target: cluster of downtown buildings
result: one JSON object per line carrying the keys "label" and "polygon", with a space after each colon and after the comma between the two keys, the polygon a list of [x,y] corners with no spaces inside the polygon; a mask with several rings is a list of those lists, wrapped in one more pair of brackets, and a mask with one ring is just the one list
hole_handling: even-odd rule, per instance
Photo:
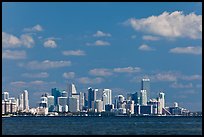
{"label": "cluster of downtown buildings", "polygon": [[88,88],[87,92],[77,92],[76,88],[74,84],[68,84],[67,90],[62,90],[55,88],[51,88],[51,94],[46,93],[41,96],[37,108],[29,108],[28,91],[24,90],[22,94],[19,95],[17,99],[9,97],[9,92],[2,92],[2,114],[8,114],[29,113],[35,115],[57,115],[61,113],[68,114],[81,113],[86,114],[91,112],[100,114],[105,113],[111,113],[115,115],[189,115],[189,110],[183,108],[178,106],[178,103],[174,102],[174,106],[170,107],[165,106],[165,93],[160,91],[157,98],[150,98],[150,79],[145,78],[141,80],[141,90],[131,94],[127,94],[127,96],[119,95],[112,98],[112,89],[94,89],[90,87]]}

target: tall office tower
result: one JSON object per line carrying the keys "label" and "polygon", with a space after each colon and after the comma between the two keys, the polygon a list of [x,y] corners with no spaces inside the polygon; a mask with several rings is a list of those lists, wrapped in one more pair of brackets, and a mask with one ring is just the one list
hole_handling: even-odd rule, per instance
{"label": "tall office tower", "polygon": [[134,101],[132,100],[128,100],[126,106],[127,113],[134,114]]}
{"label": "tall office tower", "polygon": [[158,102],[159,102],[158,109],[158,114],[162,114],[162,109],[165,108],[165,94],[162,92],[159,93]]}
{"label": "tall office tower", "polygon": [[103,110],[103,101],[99,100],[95,100],[94,103],[94,110],[96,110],[96,112],[102,112]]}
{"label": "tall office tower", "polygon": [[102,93],[102,91],[96,88],[97,89],[94,89],[96,96],[95,100],[101,100],[102,95],[101,97]]}
{"label": "tall office tower", "polygon": [[143,78],[141,82],[141,90],[146,90],[147,94],[147,102],[150,98],[150,79],[148,78]]}
{"label": "tall office tower", "polygon": [[69,101],[68,105],[69,103],[68,107],[70,112],[78,112],[79,110],[79,100],[78,99],[73,97],[69,97],[68,101]]}
{"label": "tall office tower", "polygon": [[9,99],[9,93],[7,92],[3,92],[2,95],[2,100],[6,100],[5,101]]}
{"label": "tall office tower", "polygon": [[92,108],[92,101],[95,101],[96,99],[96,91],[90,87],[88,89],[88,107],[89,109]]}
{"label": "tall office tower", "polygon": [[52,94],[53,97],[54,95],[54,105],[57,106],[58,102],[58,97],[62,96],[61,95],[61,91],[60,90],[56,88],[52,88],[51,90]]}
{"label": "tall office tower", "polygon": [[28,92],[29,91],[25,90],[23,92],[23,98],[24,102],[23,103],[24,109],[27,113],[29,110],[29,105]]}
{"label": "tall office tower", "polygon": [[64,97],[68,97],[68,93],[64,90],[61,92],[61,96]]}
{"label": "tall office tower", "polygon": [[68,97],[72,97],[72,94],[76,94],[77,92],[75,85],[72,83],[73,84],[68,84],[67,90],[68,96]]}
{"label": "tall office tower", "polygon": [[62,109],[59,109],[59,112],[68,112],[68,107],[67,103],[68,105],[67,98],[68,97],[58,97],[58,107]]}
{"label": "tall office tower", "polygon": [[5,114],[5,102],[6,101],[2,100],[2,114]]}
{"label": "tall office tower", "polygon": [[103,110],[105,110],[105,105],[109,104],[108,103],[108,97],[106,93],[104,91],[102,96],[103,106]]}
{"label": "tall office tower", "polygon": [[82,111],[85,104],[85,98],[84,100],[85,96],[84,98],[84,93],[80,92],[79,92],[79,110]]}
{"label": "tall office tower", "polygon": [[138,92],[136,92],[132,94],[132,99],[134,102],[134,104],[139,104],[139,99]]}
{"label": "tall office tower", "polygon": [[103,92],[105,92],[107,96],[108,101],[107,99],[107,101],[108,103],[106,104],[112,104],[112,90],[110,89],[104,89]]}
{"label": "tall office tower", "polygon": [[140,93],[140,105],[147,105],[147,94],[146,90],[141,90]]}
{"label": "tall office tower", "polygon": [[19,110],[22,111],[24,110],[24,99],[23,94],[20,94],[19,97]]}
{"label": "tall office tower", "polygon": [[48,110],[49,112],[53,112],[55,107],[54,106],[54,96],[47,96],[47,98]]}

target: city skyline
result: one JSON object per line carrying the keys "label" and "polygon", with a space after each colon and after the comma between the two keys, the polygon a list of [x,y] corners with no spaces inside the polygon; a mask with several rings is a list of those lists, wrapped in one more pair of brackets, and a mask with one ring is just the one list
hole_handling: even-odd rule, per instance
{"label": "city skyline", "polygon": [[17,96],[25,89],[29,91],[29,95],[33,97],[29,104],[34,107],[40,96],[44,93],[51,93],[51,88],[58,88],[63,90],[67,90],[67,83],[75,83],[77,92],[86,92],[88,87],[103,89],[111,89],[113,97],[120,94],[126,95],[141,90],[141,79],[145,77],[149,77],[151,81],[150,88],[150,93],[151,97],[155,97],[161,91],[165,92],[166,100],[166,105],[170,106],[173,102],[177,102],[182,106],[192,111],[202,111],[202,57],[202,3],[194,2],[136,3],[108,3],[110,2],[98,3],[93,2],[87,3],[9,3],[4,2],[2,5],[2,59],[2,92],[7,91],[13,96]]}

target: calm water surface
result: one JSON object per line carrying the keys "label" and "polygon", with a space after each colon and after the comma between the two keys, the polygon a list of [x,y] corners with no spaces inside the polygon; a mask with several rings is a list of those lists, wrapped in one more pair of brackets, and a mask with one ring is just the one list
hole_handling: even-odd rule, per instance
{"label": "calm water surface", "polygon": [[5,135],[92,135],[90,134],[97,135],[202,135],[202,117],[62,117],[57,116],[49,117],[32,117],[26,116],[28,117],[8,117],[2,118],[2,134]]}

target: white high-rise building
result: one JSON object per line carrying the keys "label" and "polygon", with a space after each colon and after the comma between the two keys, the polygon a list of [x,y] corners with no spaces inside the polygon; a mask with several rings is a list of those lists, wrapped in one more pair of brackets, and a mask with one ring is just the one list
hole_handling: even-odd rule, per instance
{"label": "white high-rise building", "polygon": [[68,102],[69,106],[68,104],[69,110],[71,112],[78,112],[79,110],[79,100],[78,99],[73,97],[69,97],[68,101],[69,103]]}
{"label": "white high-rise building", "polygon": [[67,101],[67,97],[58,97],[58,105],[61,106],[62,106],[62,112],[68,112],[68,107],[67,103],[68,105]]}
{"label": "white high-rise building", "polygon": [[19,111],[23,111],[24,109],[24,99],[23,94],[20,94],[19,97]]}
{"label": "white high-rise building", "polygon": [[78,93],[77,92],[75,85],[72,83],[70,87],[71,96],[73,94],[74,94]]}
{"label": "white high-rise building", "polygon": [[165,93],[161,92],[159,94],[158,101],[159,105],[158,106],[158,114],[162,114],[162,109],[165,108]]}
{"label": "white high-rise building", "polygon": [[9,93],[7,92],[3,92],[2,95],[2,100],[6,100],[5,101],[9,99]]}
{"label": "white high-rise building", "polygon": [[25,90],[23,92],[23,101],[24,99],[23,106],[24,109],[27,113],[29,110],[29,105],[28,92],[29,91]]}
{"label": "white high-rise building", "polygon": [[146,90],[141,90],[140,93],[140,105],[147,105],[147,94]]}
{"label": "white high-rise building", "polygon": [[102,112],[103,110],[103,101],[99,100],[97,100],[93,103],[95,103],[94,108],[96,111],[97,112]]}
{"label": "white high-rise building", "polygon": [[104,91],[102,96],[103,106],[103,110],[105,110],[105,105],[109,104],[108,103],[108,97],[106,93]]}
{"label": "white high-rise building", "polygon": [[107,104],[112,104],[112,90],[110,89],[104,89],[103,92],[105,92],[107,96]]}

